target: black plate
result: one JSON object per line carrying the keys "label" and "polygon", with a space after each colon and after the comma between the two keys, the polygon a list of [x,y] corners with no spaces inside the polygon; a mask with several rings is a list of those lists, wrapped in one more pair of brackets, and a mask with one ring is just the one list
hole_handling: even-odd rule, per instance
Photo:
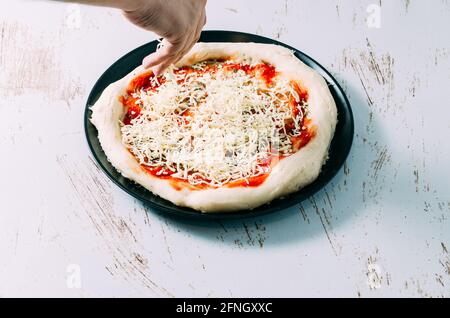
{"label": "black plate", "polygon": [[224,218],[232,218],[251,217],[281,210],[301,202],[321,189],[335,176],[342,166],[350,151],[354,133],[354,122],[351,107],[341,87],[328,71],[310,57],[296,49],[274,40],[256,35],[238,32],[224,31],[203,31],[200,42],[254,42],[280,45],[295,51],[295,55],[303,62],[317,71],[326,79],[335,101],[338,109],[338,122],[335,134],[330,147],[329,159],[323,167],[319,177],[310,185],[286,197],[276,200],[253,210],[245,211],[204,214],[189,208],[179,207],[153,194],[141,186],[123,177],[109,162],[99,143],[96,129],[89,120],[91,113],[89,107],[95,103],[105,88],[110,84],[124,77],[140,64],[144,57],[155,50],[158,42],[154,41],[144,45],[132,51],[121,58],[110,67],[99,79],[94,86],[88,98],[85,113],[85,131],[88,143],[94,157],[107,176],[127,193],[144,202],[159,212],[164,212],[175,216],[219,219]]}

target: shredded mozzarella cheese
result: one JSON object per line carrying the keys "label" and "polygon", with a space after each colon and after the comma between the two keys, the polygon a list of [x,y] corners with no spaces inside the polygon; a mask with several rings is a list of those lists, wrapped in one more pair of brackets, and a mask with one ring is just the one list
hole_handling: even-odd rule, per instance
{"label": "shredded mozzarella cheese", "polygon": [[[270,160],[275,156],[288,156],[294,151],[290,137],[300,136],[307,105],[300,97],[288,80],[279,76],[269,85],[259,74],[251,75],[240,69],[228,69],[227,62],[206,61],[191,65],[192,73],[185,69],[170,68],[164,75],[164,81],[158,81],[156,77],[151,78],[156,89],[147,91],[142,89],[133,94],[141,108],[140,115],[132,120],[130,125],[121,125],[123,143],[134,155],[141,165],[151,168],[163,168],[156,174],[162,176],[170,173],[171,177],[188,181],[192,185],[204,184],[215,187],[219,187],[230,182],[266,174],[270,171]],[[216,66],[214,72],[200,72],[213,64]],[[299,110],[294,114],[291,104],[294,99]],[[286,126],[289,121],[293,128],[288,131]]]}

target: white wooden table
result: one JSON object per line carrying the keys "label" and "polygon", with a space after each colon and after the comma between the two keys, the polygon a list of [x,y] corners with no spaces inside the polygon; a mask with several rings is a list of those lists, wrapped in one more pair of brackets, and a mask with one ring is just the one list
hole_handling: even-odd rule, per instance
{"label": "white wooden table", "polygon": [[276,38],[309,54],[330,70],[345,88],[354,110],[356,129],[354,145],[345,167],[326,188],[307,201],[284,212],[249,220],[205,224],[168,219],[157,215],[112,184],[94,163],[86,144],[83,129],[84,103],[91,88],[102,72],[120,56],[156,37],[131,25],[115,10],[36,1],[0,1],[0,108],[3,120],[0,125],[1,154],[0,159],[0,296],[61,296],[65,297],[142,296],[224,296],[348,296],[352,297],[409,296],[432,297],[450,296],[450,40],[450,5],[449,1],[393,0],[389,1],[329,0],[232,0],[209,0],[207,29],[224,29],[250,32]]}

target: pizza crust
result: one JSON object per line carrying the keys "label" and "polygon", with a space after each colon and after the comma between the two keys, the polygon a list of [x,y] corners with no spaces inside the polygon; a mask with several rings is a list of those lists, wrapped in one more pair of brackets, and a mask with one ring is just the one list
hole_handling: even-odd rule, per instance
{"label": "pizza crust", "polygon": [[309,117],[317,128],[316,136],[304,147],[294,154],[280,161],[273,169],[264,183],[256,187],[221,188],[214,189],[196,190],[183,189],[178,191],[171,185],[169,180],[155,177],[144,171],[137,161],[122,143],[121,131],[119,122],[125,114],[125,110],[118,97],[126,94],[126,88],[131,80],[145,71],[141,66],[122,79],[108,86],[92,108],[92,123],[96,126],[100,143],[109,161],[123,176],[138,183],[155,194],[179,206],[188,207],[204,212],[220,212],[252,209],[269,202],[277,198],[294,192],[313,182],[318,176],[322,167],[328,156],[328,149],[334,133],[337,121],[337,109],[333,98],[325,80],[315,71],[296,58],[291,51],[283,47],[274,45],[251,43],[198,43],[176,66],[190,65],[206,59],[215,59],[232,56],[238,61],[250,58],[259,59],[275,66],[277,70],[281,75],[297,81],[308,91]]}

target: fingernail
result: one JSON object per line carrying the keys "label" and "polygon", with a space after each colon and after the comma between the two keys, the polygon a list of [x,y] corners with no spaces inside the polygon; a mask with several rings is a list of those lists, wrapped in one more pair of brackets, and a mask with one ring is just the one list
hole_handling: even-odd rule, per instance
{"label": "fingernail", "polygon": [[149,68],[151,60],[150,61],[150,56],[148,56],[144,58],[142,62],[142,66],[146,69]]}
{"label": "fingernail", "polygon": [[153,66],[153,71],[156,76],[158,76],[162,75],[162,74],[164,70],[161,65],[160,63],[159,65],[158,65],[154,67]]}
{"label": "fingernail", "polygon": [[155,71],[155,75],[156,73],[158,77],[159,76],[161,75],[161,76],[165,73],[165,69],[159,68]]}

